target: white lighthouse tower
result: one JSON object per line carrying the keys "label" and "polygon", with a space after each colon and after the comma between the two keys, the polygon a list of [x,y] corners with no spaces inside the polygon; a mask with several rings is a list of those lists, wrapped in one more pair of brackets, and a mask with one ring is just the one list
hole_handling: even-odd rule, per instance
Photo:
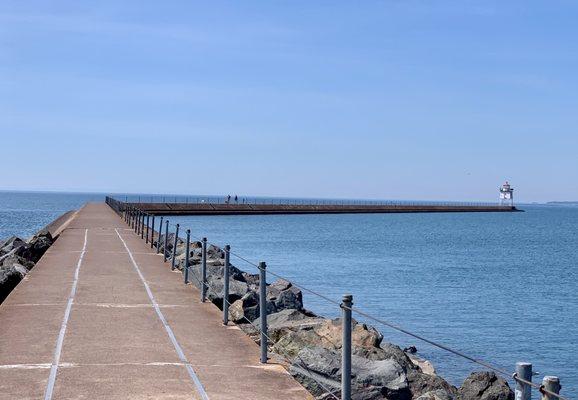
{"label": "white lighthouse tower", "polygon": [[508,205],[512,207],[514,206],[513,193],[514,190],[508,182],[506,181],[499,189],[500,194],[499,197],[499,204],[502,205]]}

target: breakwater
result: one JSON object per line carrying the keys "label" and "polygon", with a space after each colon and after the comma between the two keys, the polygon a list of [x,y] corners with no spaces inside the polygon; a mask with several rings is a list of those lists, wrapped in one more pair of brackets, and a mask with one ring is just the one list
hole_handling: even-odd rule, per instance
{"label": "breakwater", "polygon": [[126,207],[135,208],[148,213],[159,215],[260,215],[283,214],[366,214],[389,213],[452,213],[475,212],[515,212],[520,210],[513,206],[507,206],[471,203],[453,204],[405,204],[401,203],[381,204],[340,204],[336,203],[302,204],[278,203],[271,204],[259,203],[221,203],[215,202],[211,203],[205,202],[194,203],[178,202],[173,203],[153,202],[142,202],[140,203],[123,203]]}
{"label": "breakwater", "polygon": [[0,399],[42,398],[47,400],[65,398],[115,399],[128,398],[230,399],[236,398],[303,400],[309,398],[306,390],[280,367],[272,365],[264,368],[259,364],[258,348],[240,329],[223,329],[218,310],[210,304],[196,301],[195,290],[177,283],[171,269],[163,267],[163,261],[104,203],[84,205],[32,270],[0,306]]}
{"label": "breakwater", "polygon": [[[313,394],[320,399],[335,397],[343,384],[342,373],[343,330],[341,320],[323,318],[304,308],[301,288],[284,279],[279,279],[269,284],[264,284],[265,265],[256,265],[260,270],[260,274],[250,274],[231,264],[229,250],[207,243],[205,239],[190,242],[190,231],[186,232],[185,241],[179,234],[179,227],[173,232],[169,231],[168,221],[163,225],[161,216],[159,225],[162,229],[155,231],[154,218],[137,210],[131,210],[130,215],[119,211],[150,246],[160,252],[173,270],[180,270],[183,274],[185,283],[191,283],[197,287],[205,298],[211,301],[224,312],[225,323],[229,317],[258,342],[265,354],[269,351],[283,359],[290,373]],[[444,398],[479,399],[484,392],[487,399],[513,399],[513,393],[504,379],[491,372],[476,372],[471,374],[458,389],[437,375],[431,363],[413,356],[414,349],[404,350],[390,343],[383,342],[383,335],[375,328],[353,320],[351,326],[351,381],[353,398],[376,399],[423,399]],[[109,199],[109,204],[118,211],[119,206]]]}

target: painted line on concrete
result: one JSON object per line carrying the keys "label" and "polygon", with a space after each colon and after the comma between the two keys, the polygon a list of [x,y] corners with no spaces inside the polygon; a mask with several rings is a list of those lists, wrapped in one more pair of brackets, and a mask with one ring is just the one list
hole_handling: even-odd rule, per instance
{"label": "painted line on concrete", "polygon": [[54,354],[54,359],[52,364],[44,398],[46,400],[51,400],[52,398],[54,387],[62,350],[63,343],[70,315],[70,314],[77,288],[80,268],[86,251],[88,231],[88,229],[85,229],[83,249],[82,249],[76,268],[73,282],[70,294],[68,300],[56,345],[56,348]]}
{"label": "painted line on concrete", "polygon": [[0,365],[0,370],[9,369],[47,369],[51,368],[51,364],[47,363],[43,364],[16,364]]}
{"label": "painted line on concrete", "polygon": [[202,399],[209,400],[209,398],[200,380],[193,369],[191,364],[187,359],[182,349],[161,310],[153,295],[151,290],[135,260],[131,251],[117,229],[115,227],[115,230],[119,238],[122,242],[130,258],[132,263],[140,278],[145,288],[151,302],[169,337],[179,358],[184,364]]}

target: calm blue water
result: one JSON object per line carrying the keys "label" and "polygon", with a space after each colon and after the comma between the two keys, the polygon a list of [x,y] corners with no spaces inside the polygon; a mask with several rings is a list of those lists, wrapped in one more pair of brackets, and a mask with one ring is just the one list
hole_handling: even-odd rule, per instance
{"label": "calm blue water", "polygon": [[[266,261],[270,269],[339,301],[343,293],[353,293],[355,304],[373,315],[392,321],[420,334],[512,371],[516,361],[531,361],[536,372],[561,376],[565,394],[576,397],[578,390],[575,364],[578,354],[578,207],[528,206],[525,213],[404,214],[180,217],[172,219],[199,236],[207,236],[211,242],[231,245],[234,251],[253,261]],[[416,345],[422,356],[433,361],[439,373],[459,385],[475,365],[384,327],[379,327],[387,340],[403,346]],[[306,307],[328,316],[338,315],[339,309],[312,295],[305,294]],[[232,262],[243,269],[250,270],[251,266],[233,258]]]}
{"label": "calm blue water", "polygon": [[71,193],[37,192],[22,192],[0,191],[0,240],[4,239],[10,236],[16,235],[26,239],[31,236],[65,212],[71,210],[80,208],[85,203],[89,201],[104,201],[104,194]]}
{"label": "calm blue water", "polygon": [[[345,293],[352,293],[356,305],[374,315],[394,322],[410,330],[508,370],[513,370],[516,361],[530,361],[541,374],[558,375],[562,378],[563,393],[572,398],[578,397],[578,381],[574,367],[578,352],[578,207],[548,206],[524,206],[526,213],[482,214],[415,214],[175,217],[171,220],[191,229],[195,236],[207,236],[212,243],[232,245],[232,250],[253,261],[267,261],[269,269],[338,300]],[[80,206],[84,201],[102,199],[103,195],[0,193],[0,237],[15,233],[28,236],[66,210]],[[441,375],[458,385],[476,366],[384,327],[379,327],[387,340],[403,346],[416,345],[421,355],[431,360]],[[305,292],[306,307],[327,316],[335,316],[340,311],[334,306]],[[251,266],[232,257],[232,263],[250,272]]]}

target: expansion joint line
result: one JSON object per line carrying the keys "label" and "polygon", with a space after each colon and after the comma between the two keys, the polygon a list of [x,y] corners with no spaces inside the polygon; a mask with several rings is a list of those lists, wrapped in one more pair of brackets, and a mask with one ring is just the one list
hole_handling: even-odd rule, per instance
{"label": "expansion joint line", "polygon": [[54,386],[59,365],[65,335],[73,303],[77,288],[80,268],[85,254],[87,245],[88,229],[85,229],[83,247],[78,260],[75,270],[73,282],[70,294],[67,303],[64,316],[56,343],[53,362],[51,366],[49,378],[48,380],[44,398],[46,400],[51,400],[53,395]]}
{"label": "expansion joint line", "polygon": [[178,357],[185,366],[189,375],[202,399],[209,400],[209,398],[200,380],[185,355],[172,330],[162,312],[153,294],[138,265],[135,260],[131,251],[117,229],[114,230],[122,242],[129,256],[132,263],[144,286],[151,303],[166,331]]}

